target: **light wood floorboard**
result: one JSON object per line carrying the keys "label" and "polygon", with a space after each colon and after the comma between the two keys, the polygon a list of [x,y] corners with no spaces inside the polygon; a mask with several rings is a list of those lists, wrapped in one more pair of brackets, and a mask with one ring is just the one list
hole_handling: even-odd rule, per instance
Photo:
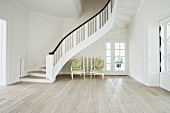
{"label": "light wood floorboard", "polygon": [[104,80],[101,79],[101,76],[96,76],[91,79],[87,75],[85,79],[79,76],[74,76],[74,79],[72,81],[70,75],[61,75],[57,77],[56,82],[52,84],[40,83],[26,83],[22,82],[18,83],[8,86],[0,86],[0,113],[170,113],[170,92],[167,91],[158,87],[147,87],[131,78],[127,76],[105,76]]}

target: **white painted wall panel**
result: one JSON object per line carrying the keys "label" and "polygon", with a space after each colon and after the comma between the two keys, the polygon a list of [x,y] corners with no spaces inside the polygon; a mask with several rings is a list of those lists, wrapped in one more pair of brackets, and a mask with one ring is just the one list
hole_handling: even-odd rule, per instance
{"label": "white painted wall panel", "polygon": [[[154,29],[150,27],[149,30],[150,33],[148,33],[148,23],[153,22],[157,22],[158,24],[158,21],[168,16],[169,16],[170,9],[169,7],[170,1],[168,0],[162,0],[164,1],[158,0],[146,0],[142,9],[134,21],[129,28],[129,72],[130,76],[143,83],[146,85],[156,85],[158,80],[158,70],[155,71],[154,67],[151,67],[151,65],[154,65],[158,63],[159,62],[158,59],[156,63],[152,63],[155,61],[151,61],[154,56],[157,56],[157,52],[156,54],[155,49],[156,45],[152,44],[157,41],[154,39],[153,39],[153,43],[149,38],[158,38],[156,37],[152,37],[156,35]],[[152,50],[151,47],[154,47]]]}
{"label": "white painted wall panel", "polygon": [[30,14],[29,17],[29,31],[28,48],[28,65],[29,69],[35,68],[41,65],[45,65],[45,59],[46,55],[50,52],[52,52],[59,42],[63,37],[62,31],[63,27],[63,24],[61,20],[57,20],[53,18],[50,18],[33,14]]}
{"label": "white painted wall panel", "polygon": [[7,76],[9,76],[9,80],[7,84],[13,83],[17,82],[19,77],[20,71],[20,58],[23,58],[25,61],[25,67],[27,70],[28,48],[28,44],[29,28],[28,30],[29,25],[28,22],[29,24],[28,18],[29,20],[29,14],[25,11],[8,0],[0,0],[0,18],[7,20],[7,70]]}

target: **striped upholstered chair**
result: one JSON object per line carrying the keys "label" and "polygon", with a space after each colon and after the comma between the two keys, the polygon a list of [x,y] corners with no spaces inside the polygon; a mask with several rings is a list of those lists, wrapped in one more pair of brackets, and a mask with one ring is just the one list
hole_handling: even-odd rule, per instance
{"label": "striped upholstered chair", "polygon": [[82,73],[83,74],[85,79],[85,70],[83,66],[81,64],[81,60],[77,59],[74,59],[70,61],[71,65],[71,77],[73,80],[73,75],[76,74],[80,74],[80,77]]}
{"label": "striped upholstered chair", "polygon": [[101,75],[102,75],[102,80],[104,77],[104,60],[100,59],[96,59],[94,64],[91,68],[90,73],[91,79],[93,74],[95,77],[96,74]]}

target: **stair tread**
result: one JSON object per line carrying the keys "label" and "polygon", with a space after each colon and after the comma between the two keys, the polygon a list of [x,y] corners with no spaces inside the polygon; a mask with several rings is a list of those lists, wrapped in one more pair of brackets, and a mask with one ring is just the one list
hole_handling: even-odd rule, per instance
{"label": "stair tread", "polygon": [[46,74],[46,72],[42,71],[30,71],[27,73],[31,73],[42,74]]}
{"label": "stair tread", "polygon": [[21,77],[19,78],[24,78],[37,79],[47,79],[44,77],[40,77],[28,75],[28,76]]}

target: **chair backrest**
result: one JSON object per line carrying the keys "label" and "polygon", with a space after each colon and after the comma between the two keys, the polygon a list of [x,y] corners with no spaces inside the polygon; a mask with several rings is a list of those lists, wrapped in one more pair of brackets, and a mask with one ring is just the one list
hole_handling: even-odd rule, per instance
{"label": "chair backrest", "polygon": [[81,68],[81,61],[78,59],[74,59],[70,61],[72,69],[73,68]]}
{"label": "chair backrest", "polygon": [[104,60],[100,59],[96,59],[95,62],[95,68],[100,68],[100,69],[104,68]]}

